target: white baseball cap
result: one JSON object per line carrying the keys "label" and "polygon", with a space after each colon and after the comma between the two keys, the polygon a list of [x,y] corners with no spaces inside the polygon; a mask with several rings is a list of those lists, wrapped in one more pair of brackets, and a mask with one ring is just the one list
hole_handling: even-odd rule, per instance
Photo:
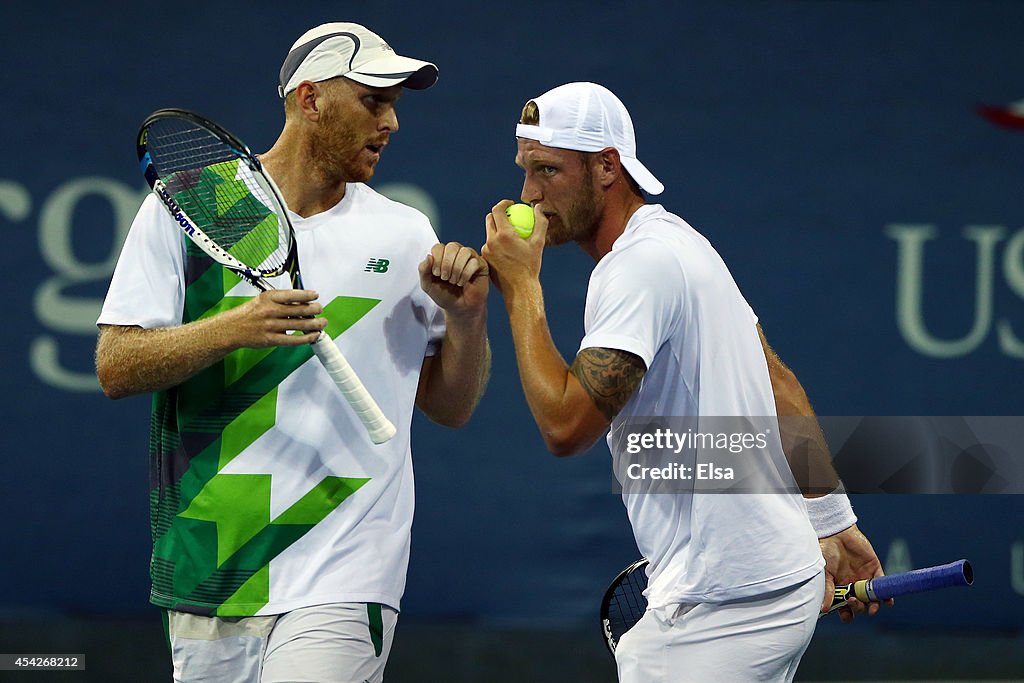
{"label": "white baseball cap", "polygon": [[320,25],[304,33],[292,46],[280,70],[279,95],[283,98],[303,81],[318,82],[341,76],[371,87],[387,87],[399,84],[411,89],[427,89],[437,81],[438,70],[435,64],[398,55],[381,37],[359,24],[344,22],[333,22]]}
{"label": "white baseball cap", "polygon": [[622,165],[643,190],[655,196],[664,191],[664,185],[637,159],[634,129],[629,113],[621,101],[608,89],[595,83],[575,82],[557,87],[532,100],[538,107],[540,125],[517,124],[516,137],[532,139],[550,147],[587,152],[597,152],[610,147],[618,151]]}

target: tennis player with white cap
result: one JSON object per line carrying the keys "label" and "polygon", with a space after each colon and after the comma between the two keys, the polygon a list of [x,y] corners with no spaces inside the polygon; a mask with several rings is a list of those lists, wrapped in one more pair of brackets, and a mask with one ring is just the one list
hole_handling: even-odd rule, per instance
{"label": "tennis player with white cap", "polygon": [[[517,164],[526,172],[521,198],[534,206],[535,230],[522,240],[508,222],[503,199],[486,218],[487,241],[482,251],[508,312],[522,386],[533,416],[549,449],[559,457],[586,451],[605,433],[639,550],[649,559],[648,612],[619,642],[616,655],[620,681],[791,680],[812,635],[828,584],[881,575],[879,559],[855,523],[856,518],[822,447],[817,452],[826,462],[816,464],[817,498],[804,498],[787,472],[789,485],[773,494],[702,494],[684,485],[662,494],[661,482],[621,482],[630,458],[624,435],[652,418],[800,415],[814,416],[803,388],[766,342],[757,320],[718,253],[705,238],[679,217],[645,199],[665,187],[639,159],[631,117],[620,99],[601,85],[579,82],[559,86],[525,103],[517,129]],[[585,333],[575,360],[568,367],[551,340],[540,279],[543,247],[574,241],[596,261],[586,297]],[[763,452],[786,471],[784,448],[776,434]],[[844,621],[854,616],[845,608]]]}
{"label": "tennis player with white cap", "polygon": [[[474,250],[454,242],[440,245],[426,215],[380,195],[366,184],[399,125],[395,108],[403,88],[426,89],[435,83],[438,71],[434,64],[397,55],[378,35],[355,23],[328,23],[306,32],[290,49],[280,73],[279,95],[284,98],[285,124],[273,147],[259,158],[280,189],[290,211],[305,280],[317,290],[278,289],[262,293],[186,246],[180,231],[152,195],[143,205],[131,228],[100,316],[96,368],[104,391],[113,398],[154,391],[150,444],[154,540],[151,602],[165,609],[175,681],[380,683],[388,659],[406,580],[415,503],[409,427],[415,407],[441,425],[459,427],[469,419],[486,385],[491,360],[486,333],[487,265]],[[339,327],[334,337],[399,431],[387,444],[373,445],[330,379],[304,346],[315,340],[330,318]]]}
{"label": "tennis player with white cap", "polygon": [[397,85],[416,90],[427,89],[437,81],[438,68],[431,63],[398,55],[381,37],[358,24],[343,22],[332,22],[310,29],[295,41],[280,70],[279,95],[283,98],[296,89],[302,81],[321,82],[340,76],[367,86],[382,88]]}

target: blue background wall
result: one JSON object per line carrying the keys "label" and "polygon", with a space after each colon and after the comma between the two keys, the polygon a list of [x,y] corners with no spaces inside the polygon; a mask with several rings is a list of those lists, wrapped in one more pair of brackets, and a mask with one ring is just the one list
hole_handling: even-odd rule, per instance
{"label": "blue background wall", "polygon": [[[259,151],[271,146],[284,120],[275,90],[279,63],[298,34],[325,20],[359,20],[383,35],[400,52],[436,62],[442,75],[435,89],[405,94],[399,109],[400,126],[372,184],[429,212],[442,238],[481,245],[484,215],[498,199],[518,197],[522,175],[514,165],[514,125],[523,101],[567,80],[594,80],[614,90],[632,111],[641,158],[669,188],[658,200],[706,234],[725,257],[777,351],[797,372],[822,415],[1019,415],[1024,346],[1024,133],[993,125],[976,108],[1024,101],[1024,5],[1016,2],[628,2],[402,3],[381,0],[352,3],[211,2],[191,10],[173,3],[19,3],[1,8],[0,225],[7,245],[1,257],[8,277],[3,371],[0,608],[9,613],[49,611],[110,614],[147,613],[146,397],[110,403],[98,392],[92,372],[95,318],[124,233],[144,193],[133,152],[133,133],[146,114],[164,105],[196,109],[221,122]],[[495,294],[490,325],[495,364],[490,389],[471,425],[456,433],[416,420],[415,452],[419,492],[412,565],[404,609],[411,618],[471,620],[483,624],[589,627],[605,582],[637,553],[612,482],[604,445],[579,458],[559,462],[547,455],[522,400],[503,308]],[[861,523],[893,570],[971,557],[979,578],[970,594],[944,595],[942,616],[912,598],[869,627],[1019,629],[1024,598],[1024,507],[1016,496],[888,496],[856,500]],[[590,261],[569,245],[546,254],[544,280],[554,338],[568,358],[576,351]]]}

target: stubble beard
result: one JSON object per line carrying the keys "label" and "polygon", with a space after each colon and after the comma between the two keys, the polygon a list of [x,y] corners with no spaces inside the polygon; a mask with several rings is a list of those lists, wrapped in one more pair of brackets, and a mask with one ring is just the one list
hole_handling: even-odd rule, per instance
{"label": "stubble beard", "polygon": [[594,189],[590,169],[586,167],[583,181],[578,190],[573,196],[568,208],[563,215],[553,216],[549,225],[546,242],[550,247],[571,242],[586,242],[596,234],[602,212],[597,193]]}
{"label": "stubble beard", "polygon": [[360,160],[365,146],[357,134],[334,121],[334,117],[329,108],[322,113],[321,124],[311,138],[309,154],[314,172],[329,181],[352,182],[368,182],[374,174],[376,164],[368,164]]}

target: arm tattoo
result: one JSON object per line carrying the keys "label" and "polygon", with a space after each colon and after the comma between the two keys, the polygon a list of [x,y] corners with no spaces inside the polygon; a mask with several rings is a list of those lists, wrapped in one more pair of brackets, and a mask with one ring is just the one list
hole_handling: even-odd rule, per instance
{"label": "arm tattoo", "polygon": [[571,366],[570,370],[596,405],[609,420],[614,418],[633,394],[646,371],[645,363],[639,356],[625,351],[602,348],[587,348],[579,353]]}

